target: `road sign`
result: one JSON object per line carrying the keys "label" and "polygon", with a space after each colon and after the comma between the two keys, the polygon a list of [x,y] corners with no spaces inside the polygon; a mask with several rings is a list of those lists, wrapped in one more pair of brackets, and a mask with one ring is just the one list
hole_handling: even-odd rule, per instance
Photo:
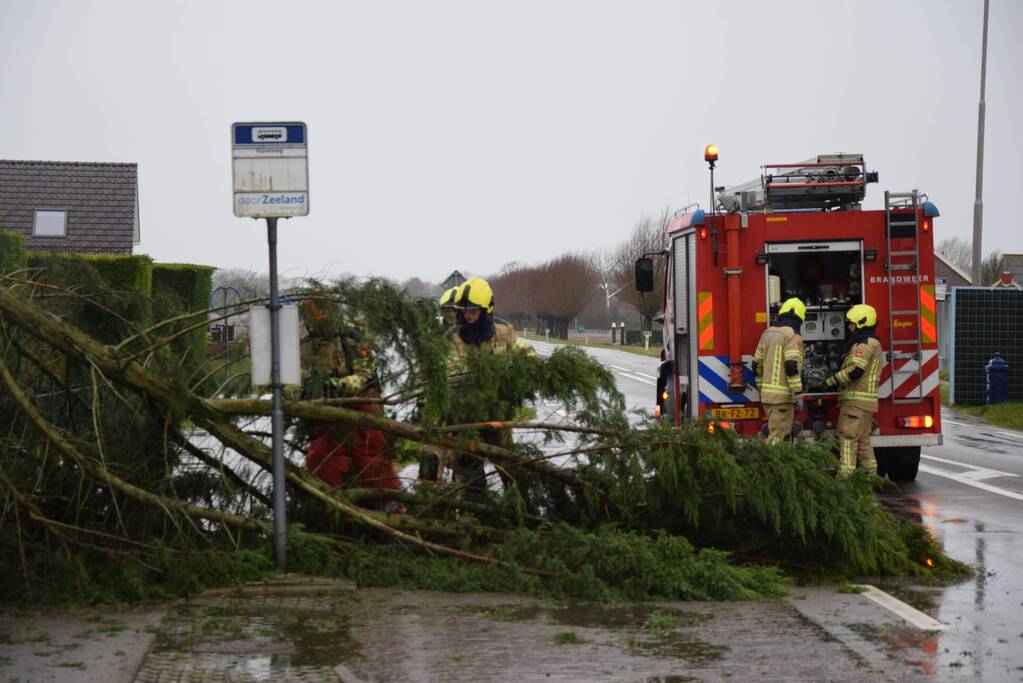
{"label": "road sign", "polygon": [[300,122],[256,123],[233,123],[232,128],[234,215],[251,218],[305,216],[309,211],[307,140],[305,124]]}

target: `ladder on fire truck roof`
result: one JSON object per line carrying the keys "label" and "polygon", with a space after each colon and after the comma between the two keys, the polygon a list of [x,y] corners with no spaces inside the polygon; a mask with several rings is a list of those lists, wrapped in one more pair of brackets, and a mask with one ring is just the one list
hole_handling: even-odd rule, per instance
{"label": "ladder on fire truck roof", "polygon": [[[919,193],[915,190],[903,193],[885,192],[885,210],[887,247],[886,268],[888,279],[888,314],[890,347],[889,360],[892,365],[891,379],[892,387],[891,395],[893,403],[919,403],[923,398],[923,377],[921,315],[921,290],[919,239],[919,211],[921,204]],[[895,309],[896,288],[914,288],[914,308],[899,310]],[[896,316],[904,321],[908,318],[916,332],[916,338],[895,339]],[[913,375],[917,377],[916,388],[899,398],[895,390]],[[899,240],[898,250],[893,250],[893,238]],[[899,367],[897,361],[911,361]],[[907,248],[911,238],[912,248]],[[906,299],[898,296],[900,303]]]}

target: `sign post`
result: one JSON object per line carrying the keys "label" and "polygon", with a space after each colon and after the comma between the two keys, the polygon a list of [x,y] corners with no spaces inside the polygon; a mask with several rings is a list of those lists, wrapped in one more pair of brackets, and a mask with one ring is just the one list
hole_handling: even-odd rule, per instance
{"label": "sign post", "polygon": [[234,214],[239,217],[266,218],[269,251],[272,409],[271,414],[273,494],[273,529],[276,564],[279,571],[286,571],[285,485],[283,451],[283,417],[281,392],[279,297],[277,269],[277,222],[279,217],[306,216],[309,212],[306,125],[300,122],[277,123],[236,123],[232,125],[232,151]]}

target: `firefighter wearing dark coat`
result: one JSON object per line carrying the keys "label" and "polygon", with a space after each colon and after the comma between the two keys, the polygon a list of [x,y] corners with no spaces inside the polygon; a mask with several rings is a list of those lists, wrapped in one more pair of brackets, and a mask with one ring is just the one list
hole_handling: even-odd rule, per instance
{"label": "firefighter wearing dark coat", "polygon": [[767,417],[768,443],[778,443],[791,435],[795,412],[801,412],[803,401],[802,396],[803,342],[800,335],[802,323],[805,319],[806,307],[799,298],[790,298],[781,305],[777,319],[760,337],[753,360],[753,370],[762,405]]}
{"label": "firefighter wearing dark coat", "polygon": [[874,453],[870,441],[874,418],[878,405],[877,395],[883,356],[882,348],[876,333],[877,315],[874,308],[864,303],[851,307],[846,316],[850,332],[846,351],[841,370],[826,380],[825,387],[829,389],[837,388],[839,392],[839,413],[838,426],[840,454],[839,476],[848,476],[858,468],[870,474],[876,474],[877,467]]}
{"label": "firefighter wearing dark coat", "polygon": [[[307,298],[302,305],[302,316],[307,332],[301,343],[301,352],[304,375],[303,394],[306,399],[334,398],[348,396],[378,397],[379,393],[371,356],[370,342],[362,324],[356,320],[348,320],[340,307],[323,293],[322,298]],[[330,486],[337,487],[357,481],[358,486],[398,490],[400,486],[389,451],[389,437],[380,430],[340,423],[314,422],[309,426],[313,434],[306,456],[306,468]],[[379,416],[384,413],[378,403],[346,404],[345,407]]]}

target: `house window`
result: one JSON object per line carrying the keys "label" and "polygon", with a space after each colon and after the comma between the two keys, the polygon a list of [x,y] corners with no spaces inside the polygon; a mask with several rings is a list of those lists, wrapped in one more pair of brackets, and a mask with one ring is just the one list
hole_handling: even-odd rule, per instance
{"label": "house window", "polygon": [[66,236],[66,224],[67,210],[38,209],[34,211],[33,232],[33,236],[46,237],[62,237]]}

